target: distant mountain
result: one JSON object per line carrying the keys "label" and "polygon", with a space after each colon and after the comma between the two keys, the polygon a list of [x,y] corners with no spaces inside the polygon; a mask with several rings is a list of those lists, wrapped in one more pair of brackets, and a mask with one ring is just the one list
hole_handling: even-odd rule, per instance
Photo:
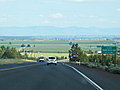
{"label": "distant mountain", "polygon": [[92,28],[76,27],[62,27],[46,26],[32,26],[30,27],[0,27],[0,36],[34,36],[49,35],[120,35],[120,28]]}

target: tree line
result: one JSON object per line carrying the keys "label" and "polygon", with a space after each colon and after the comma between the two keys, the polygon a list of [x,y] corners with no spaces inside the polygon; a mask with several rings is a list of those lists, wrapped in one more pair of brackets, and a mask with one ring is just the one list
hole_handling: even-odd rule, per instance
{"label": "tree line", "polygon": [[74,46],[73,44],[70,50],[69,49],[69,54],[70,62],[80,65],[78,64],[81,64],[91,68],[96,68],[104,70],[112,73],[119,74],[120,74],[120,55],[116,55],[108,54],[109,55],[105,54],[94,54],[88,55],[80,48],[78,44],[74,44]]}
{"label": "tree line", "polygon": [[[110,55],[95,54],[88,55],[82,50],[78,44],[73,44],[70,50],[69,51],[69,55],[70,61],[76,61],[80,62],[78,61],[83,62],[89,62],[98,63],[104,66],[104,65],[109,66],[113,64],[115,64],[120,65],[120,57],[118,56],[113,55],[109,54]],[[116,57],[116,61],[115,59]]]}
{"label": "tree line", "polygon": [[17,51],[17,49],[13,47],[9,47],[1,46],[0,49],[0,59],[10,59],[23,58],[23,56],[19,53],[21,52]]}

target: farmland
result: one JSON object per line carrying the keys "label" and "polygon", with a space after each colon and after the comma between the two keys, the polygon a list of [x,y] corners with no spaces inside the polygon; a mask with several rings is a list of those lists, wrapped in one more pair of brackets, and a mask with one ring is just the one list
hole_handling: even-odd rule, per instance
{"label": "farmland", "polygon": [[[0,46],[5,45],[3,46],[10,47],[15,47],[18,49],[16,50],[23,51],[32,51],[32,53],[35,53],[36,58],[37,57],[40,55],[51,56],[52,54],[52,56],[56,54],[56,56],[67,56],[68,54],[68,50],[70,49],[71,45],[69,45],[70,42],[74,43],[78,43],[82,49],[86,51],[90,50],[94,51],[98,51],[101,49],[96,46],[98,46],[107,45],[105,46],[109,45],[113,45],[113,43],[117,43],[118,48],[120,46],[119,43],[120,41],[106,40],[6,40],[4,41],[0,41]],[[22,44],[26,45],[24,46],[26,47],[21,47]],[[27,47],[28,43],[30,46],[31,47]]]}
{"label": "farmland", "polygon": [[[69,54],[67,53],[28,53],[29,58],[30,57],[34,57],[39,58],[37,57],[43,56],[47,58],[50,56],[62,57],[63,56],[68,58]],[[24,55],[24,53],[21,54]]]}

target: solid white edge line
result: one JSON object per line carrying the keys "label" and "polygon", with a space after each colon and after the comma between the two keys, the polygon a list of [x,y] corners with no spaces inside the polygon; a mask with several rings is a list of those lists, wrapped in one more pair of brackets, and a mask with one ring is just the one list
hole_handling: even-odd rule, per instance
{"label": "solid white edge line", "polygon": [[63,64],[71,68],[81,75],[93,86],[98,90],[105,90],[103,89],[98,85],[85,75],[81,72],[72,66],[71,66],[67,64]]}

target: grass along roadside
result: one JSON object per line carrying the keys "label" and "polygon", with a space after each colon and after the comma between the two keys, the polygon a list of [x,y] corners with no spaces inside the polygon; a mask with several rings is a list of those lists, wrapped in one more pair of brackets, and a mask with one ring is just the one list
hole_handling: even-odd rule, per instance
{"label": "grass along roadside", "polygon": [[[28,53],[29,58],[30,57],[34,57],[37,58],[41,56],[43,56],[47,58],[50,56],[54,56],[61,57],[61,56],[68,57],[69,54],[67,53]],[[20,59],[0,59],[0,65],[7,64],[14,64],[19,63],[32,62],[37,62],[34,60]],[[21,54],[24,55],[24,53]]]}
{"label": "grass along roadside", "polygon": [[[70,53],[27,53],[29,57],[34,57],[39,58],[37,57],[43,56],[47,58],[50,56],[62,57],[63,56],[68,58],[69,54]],[[23,55],[26,53],[21,53]]]}
{"label": "grass along roadside", "polygon": [[116,74],[120,74],[120,66],[119,65],[115,66],[114,65],[108,66],[104,65],[106,66],[101,65],[100,63],[86,62],[70,62],[75,64],[78,65],[83,65],[89,68],[96,68],[98,70],[102,70]]}
{"label": "grass along roadside", "polygon": [[37,62],[33,60],[21,59],[0,59],[0,65],[7,64],[15,64],[19,63],[32,62]]}

